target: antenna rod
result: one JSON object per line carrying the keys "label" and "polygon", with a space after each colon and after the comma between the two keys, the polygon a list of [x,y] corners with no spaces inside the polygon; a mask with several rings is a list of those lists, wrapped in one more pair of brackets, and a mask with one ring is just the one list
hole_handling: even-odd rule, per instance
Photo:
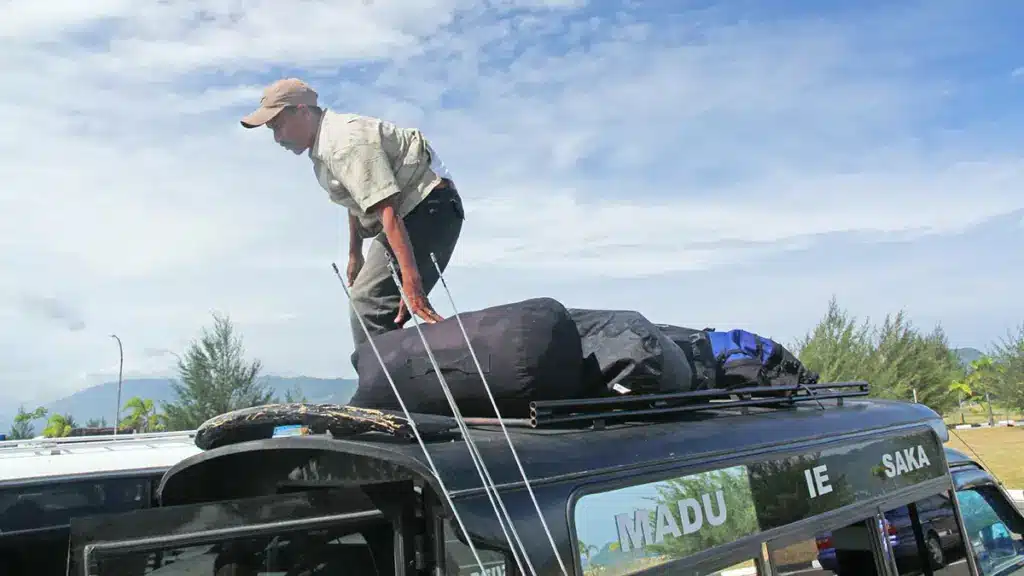
{"label": "antenna rod", "polygon": [[349,289],[336,264],[332,262],[333,270],[348,298],[350,306],[362,329],[367,337],[367,341],[381,366],[388,381],[418,443],[423,451],[425,458],[432,473],[436,479],[444,497],[452,512],[458,526],[465,536],[471,552],[480,570],[480,574],[485,574],[486,570],[477,550],[471,539],[463,521],[455,506],[451,496],[430,454],[414,420],[406,406],[398,389],[366,325],[365,321],[355,308]]}
{"label": "antenna rod", "polygon": [[[516,549],[504,525],[507,521],[531,575],[536,576],[536,571],[530,561],[528,553],[518,534],[510,515],[468,428],[462,414],[422,330],[419,319],[413,311],[396,270],[395,264],[389,252],[385,249],[389,271],[398,289],[399,294],[409,313],[433,368],[459,428],[466,442],[470,455],[499,523],[507,542],[521,573],[525,572]],[[494,497],[490,496],[493,490]]]}
{"label": "antenna rod", "polygon": [[463,323],[459,312],[435,255],[431,251],[430,256],[443,287],[453,308],[454,314],[481,379],[484,388],[489,398],[497,420],[503,432],[515,462],[518,468],[553,552],[558,562],[564,576],[568,576],[569,572],[565,565],[533,491],[524,468],[508,432],[477,355]]}

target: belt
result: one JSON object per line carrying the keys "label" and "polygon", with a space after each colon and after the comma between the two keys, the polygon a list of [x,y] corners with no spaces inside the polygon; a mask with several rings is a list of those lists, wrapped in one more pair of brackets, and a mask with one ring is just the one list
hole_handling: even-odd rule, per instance
{"label": "belt", "polygon": [[447,191],[458,192],[453,181],[447,178],[442,178],[440,182],[434,187],[432,191]]}

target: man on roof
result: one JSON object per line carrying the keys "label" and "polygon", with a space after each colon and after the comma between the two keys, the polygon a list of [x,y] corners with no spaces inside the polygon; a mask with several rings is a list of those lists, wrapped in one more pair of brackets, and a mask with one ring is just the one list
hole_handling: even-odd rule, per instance
{"label": "man on roof", "polygon": [[[306,152],[312,161],[315,177],[332,201],[348,209],[349,239],[347,275],[354,311],[363,318],[370,333],[374,335],[401,328],[414,314],[429,324],[441,319],[426,297],[439,278],[429,255],[433,252],[442,270],[447,266],[460,235],[464,215],[462,203],[451,176],[421,132],[373,117],[332,111],[318,106],[318,93],[300,79],[290,78],[277,81],[264,88],[259,108],[240,121],[245,128],[265,126],[271,130],[277,144],[297,155]],[[411,305],[406,308],[388,270],[385,249],[397,261],[402,287]],[[366,341],[355,315],[351,319],[354,342],[357,346]],[[362,240],[374,237],[364,258]]]}

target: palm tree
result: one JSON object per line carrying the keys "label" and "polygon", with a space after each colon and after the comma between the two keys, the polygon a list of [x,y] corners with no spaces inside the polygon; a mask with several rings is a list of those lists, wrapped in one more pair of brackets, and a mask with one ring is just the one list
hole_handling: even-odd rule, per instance
{"label": "palm tree", "polygon": [[43,431],[43,437],[52,438],[66,437],[70,435],[72,430],[78,426],[74,419],[70,414],[54,414],[49,417],[46,426]]}
{"label": "palm tree", "polygon": [[157,412],[152,399],[143,399],[139,397],[133,397],[124,404],[124,409],[129,412],[128,416],[122,419],[119,427],[130,429],[138,433],[159,431],[165,429],[165,416]]}

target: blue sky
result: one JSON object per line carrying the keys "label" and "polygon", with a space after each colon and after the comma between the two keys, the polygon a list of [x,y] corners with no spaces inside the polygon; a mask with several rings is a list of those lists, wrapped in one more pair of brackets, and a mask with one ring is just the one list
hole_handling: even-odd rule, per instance
{"label": "blue sky", "polygon": [[[345,299],[328,266],[344,254],[344,216],[317,185],[308,159],[281,152],[266,131],[244,131],[237,120],[257,103],[263,84],[286,75],[301,76],[335,109],[375,115],[423,129],[456,177],[469,214],[448,278],[462,310],[536,296],[553,296],[572,306],[638,309],[656,321],[745,328],[790,341],[812,327],[834,293],[854,314],[876,318],[904,307],[919,325],[943,324],[954,344],[985,347],[1024,320],[1019,292],[1024,118],[1024,56],[1016,23],[1024,20],[1020,3],[939,0],[901,3],[711,2],[540,0],[379,0],[229,3],[55,0],[49,3],[9,2],[1,6],[0,186],[0,289],[2,401],[43,401],[117,376],[115,332],[124,340],[126,376],[169,374],[174,357],[217,310],[230,314],[269,373],[353,376]],[[443,315],[450,311],[443,291],[432,298]]]}

